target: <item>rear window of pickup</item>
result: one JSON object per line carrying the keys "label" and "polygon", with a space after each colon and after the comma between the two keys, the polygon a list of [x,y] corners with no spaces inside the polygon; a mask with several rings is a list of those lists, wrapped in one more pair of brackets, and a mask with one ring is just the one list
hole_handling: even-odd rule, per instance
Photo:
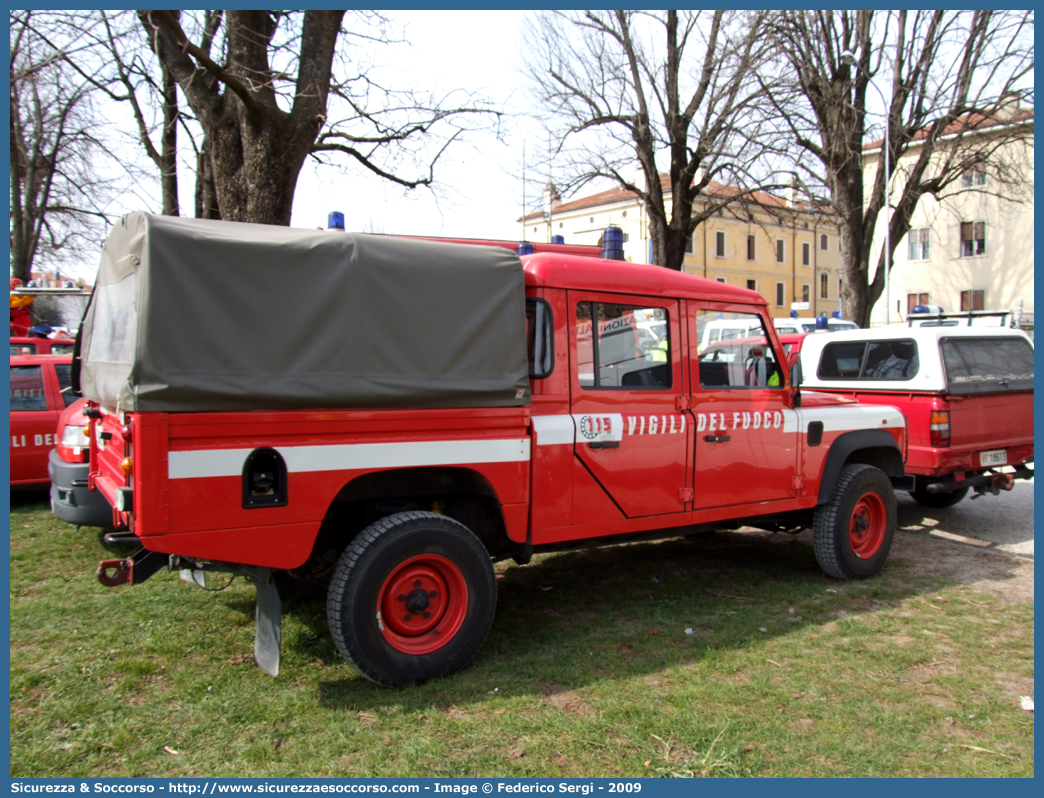
{"label": "rear window of pickup", "polygon": [[917,343],[911,339],[886,341],[848,341],[831,343],[824,347],[816,375],[823,380],[910,380],[918,373],[919,365]]}
{"label": "rear window of pickup", "polygon": [[954,395],[965,395],[1032,390],[1034,377],[1033,348],[1025,339],[1013,338],[951,338],[940,341],[949,392]]}

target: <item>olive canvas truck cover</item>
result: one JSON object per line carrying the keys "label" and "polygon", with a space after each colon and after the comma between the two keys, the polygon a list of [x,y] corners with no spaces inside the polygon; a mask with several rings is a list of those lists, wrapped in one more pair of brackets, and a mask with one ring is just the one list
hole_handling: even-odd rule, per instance
{"label": "olive canvas truck cover", "polygon": [[523,271],[518,257],[508,249],[134,213],[118,222],[105,244],[93,297],[81,328],[79,384],[83,395],[100,404],[129,411],[197,411],[327,408],[511,407],[529,404]]}

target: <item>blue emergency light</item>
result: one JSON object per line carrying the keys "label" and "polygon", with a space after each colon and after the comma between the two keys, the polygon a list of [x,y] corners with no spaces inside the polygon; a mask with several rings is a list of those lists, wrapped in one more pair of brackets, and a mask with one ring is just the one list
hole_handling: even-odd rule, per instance
{"label": "blue emergency light", "polygon": [[344,231],[345,229],[344,215],[342,212],[335,211],[328,213],[328,229],[333,230],[339,230]]}

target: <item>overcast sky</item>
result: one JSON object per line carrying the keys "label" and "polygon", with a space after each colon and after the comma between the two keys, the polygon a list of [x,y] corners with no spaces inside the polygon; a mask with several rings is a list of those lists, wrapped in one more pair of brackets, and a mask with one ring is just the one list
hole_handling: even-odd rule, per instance
{"label": "overcast sky", "polygon": [[[522,211],[522,185],[519,177],[523,132],[517,119],[508,123],[509,135],[505,142],[498,141],[492,133],[469,136],[467,144],[456,145],[441,159],[434,175],[439,183],[438,196],[423,187],[409,191],[354,167],[347,175],[336,169],[317,169],[313,160],[307,160],[297,185],[291,225],[295,227],[326,227],[329,211],[344,212],[346,230],[427,235],[516,239],[522,232],[516,220]],[[525,103],[515,60],[519,49],[516,40],[524,11],[411,11],[394,13],[391,18],[405,26],[406,45],[382,48],[378,57],[383,61],[393,60],[401,69],[401,85],[434,92],[459,88],[481,92],[497,105],[519,114]]]}

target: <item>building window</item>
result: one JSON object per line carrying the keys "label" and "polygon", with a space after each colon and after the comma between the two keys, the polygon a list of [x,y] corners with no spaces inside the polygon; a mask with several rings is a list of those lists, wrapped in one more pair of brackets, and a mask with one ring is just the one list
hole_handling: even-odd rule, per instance
{"label": "building window", "polygon": [[914,308],[919,305],[926,305],[930,304],[929,296],[929,292],[922,292],[918,293],[907,293],[907,314],[912,313]]}
{"label": "building window", "polygon": [[961,257],[971,257],[984,255],[986,251],[986,230],[984,221],[976,222],[962,222],[960,226],[961,246]]}
{"label": "building window", "polygon": [[908,234],[908,259],[911,261],[918,261],[929,260],[930,256],[929,241],[929,227],[911,229]]}
{"label": "building window", "polygon": [[715,254],[717,258],[725,258],[725,232],[720,230],[715,232]]}
{"label": "building window", "polygon": [[748,233],[747,238],[747,260],[752,261],[756,260],[756,236]]}
{"label": "building window", "polygon": [[776,282],[776,307],[784,307],[785,303],[785,282]]}
{"label": "building window", "polygon": [[810,303],[811,288],[810,284],[802,284],[801,302],[806,303]]}
{"label": "building window", "polygon": [[829,298],[829,275],[823,272],[820,276],[820,298],[825,299]]}
{"label": "building window", "polygon": [[960,311],[971,311],[984,310],[984,290],[970,290],[961,292],[960,307]]}
{"label": "building window", "polygon": [[785,243],[783,239],[776,239],[776,262],[780,264],[784,263],[785,249]]}
{"label": "building window", "polygon": [[811,244],[808,242],[802,242],[802,265],[806,267],[810,265],[811,257]]}
{"label": "building window", "polygon": [[754,279],[746,279],[746,287],[748,290],[757,291],[757,281]]}
{"label": "building window", "polygon": [[720,283],[726,283],[726,278],[723,276],[716,276],[715,280]]}
{"label": "building window", "polygon": [[692,235],[686,238],[685,246],[684,250],[686,254],[692,254],[694,250],[693,239]]}
{"label": "building window", "polygon": [[970,188],[974,186],[985,186],[987,181],[985,165],[979,165],[965,170],[962,174],[961,181],[962,187],[966,188]]}
{"label": "building window", "polygon": [[828,251],[829,247],[829,236],[826,234],[820,234],[820,249],[823,251]]}

